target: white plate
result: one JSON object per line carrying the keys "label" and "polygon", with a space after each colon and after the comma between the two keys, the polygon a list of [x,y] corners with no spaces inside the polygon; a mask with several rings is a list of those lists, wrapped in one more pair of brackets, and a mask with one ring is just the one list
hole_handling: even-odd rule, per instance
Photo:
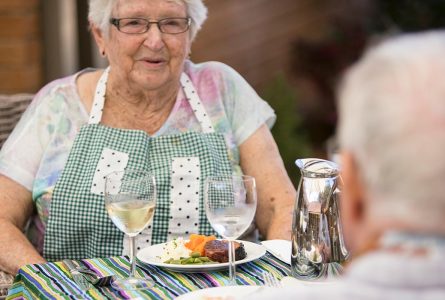
{"label": "white plate", "polygon": [[210,298],[208,297],[213,297],[216,299],[232,299],[232,297],[237,297],[241,298],[246,297],[246,299],[255,299],[250,297],[257,293],[270,288],[263,286],[226,286],[222,287],[215,287],[198,290],[182,295],[176,298],[178,300],[202,300]]}
{"label": "white plate", "polygon": [[276,257],[282,261],[288,264],[291,264],[291,241],[287,240],[265,240],[267,241],[262,241],[261,243],[267,250],[269,252]]}
{"label": "white plate", "polygon": [[[217,263],[213,264],[193,265],[187,265],[167,264],[160,261],[158,257],[162,254],[165,243],[146,247],[140,250],[137,255],[138,260],[142,263],[156,266],[165,268],[170,270],[182,272],[205,272],[219,270],[227,268],[229,265],[229,263]],[[244,247],[247,254],[246,258],[235,262],[235,265],[246,263],[257,259],[263,256],[266,252],[266,248],[261,245],[246,241],[237,241],[244,244]]]}

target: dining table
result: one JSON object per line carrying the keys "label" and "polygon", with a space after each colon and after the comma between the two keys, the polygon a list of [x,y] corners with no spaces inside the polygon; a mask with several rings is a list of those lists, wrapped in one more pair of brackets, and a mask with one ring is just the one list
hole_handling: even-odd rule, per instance
{"label": "dining table", "polygon": [[[109,285],[93,286],[84,292],[73,280],[69,271],[63,262],[58,261],[39,264],[27,265],[21,268],[15,278],[13,284],[9,290],[7,299],[173,299],[179,296],[196,290],[214,287],[227,286],[229,282],[229,273],[226,269],[208,272],[180,272],[144,263],[138,261],[137,276],[151,278],[155,281],[155,286],[150,289],[131,291],[116,291]],[[264,285],[262,274],[267,271],[279,279],[290,274],[290,265],[278,259],[267,251],[263,257],[236,266],[238,285]],[[98,277],[113,275],[120,277],[128,277],[130,266],[129,258],[125,256],[114,256],[116,257],[82,259],[75,261],[78,265],[87,268],[96,273]]]}

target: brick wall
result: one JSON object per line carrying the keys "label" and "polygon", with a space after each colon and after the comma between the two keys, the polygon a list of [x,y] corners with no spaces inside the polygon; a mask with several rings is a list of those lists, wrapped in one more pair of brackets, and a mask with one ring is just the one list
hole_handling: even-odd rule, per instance
{"label": "brick wall", "polygon": [[41,0],[0,0],[0,93],[5,94],[9,94],[23,92],[35,92],[41,87],[43,75],[42,64],[43,59],[42,52],[41,11],[40,6]]}
{"label": "brick wall", "polygon": [[[252,84],[255,89],[259,90],[265,86],[270,79],[281,73],[288,74],[292,72],[291,67],[292,54],[291,49],[292,42],[303,36],[318,36],[323,26],[319,10],[312,0],[280,0],[276,1],[266,0],[206,0],[205,2],[209,9],[209,17],[192,48],[192,59],[196,62],[215,60],[225,62],[233,67]],[[35,92],[45,83],[43,48],[42,6],[45,0],[0,0],[0,93]],[[54,55],[47,58],[54,61]],[[56,74],[56,78],[63,75]]]}
{"label": "brick wall", "polygon": [[215,60],[227,63],[243,75],[252,86],[258,90],[266,86],[268,81],[281,73],[290,74],[292,55],[291,50],[292,44],[298,37],[310,35],[317,36],[321,24],[313,24],[314,9],[311,0],[278,0],[274,1],[268,0],[206,0],[205,2],[209,10],[208,18],[192,47],[192,60],[196,62]]}

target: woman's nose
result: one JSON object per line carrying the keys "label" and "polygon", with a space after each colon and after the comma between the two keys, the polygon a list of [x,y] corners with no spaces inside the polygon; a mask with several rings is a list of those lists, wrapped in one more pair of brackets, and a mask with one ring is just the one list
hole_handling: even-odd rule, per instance
{"label": "woman's nose", "polygon": [[154,50],[158,50],[162,48],[164,45],[163,37],[163,33],[158,28],[157,24],[150,24],[150,26],[148,30],[144,35],[145,35],[144,45],[149,48]]}

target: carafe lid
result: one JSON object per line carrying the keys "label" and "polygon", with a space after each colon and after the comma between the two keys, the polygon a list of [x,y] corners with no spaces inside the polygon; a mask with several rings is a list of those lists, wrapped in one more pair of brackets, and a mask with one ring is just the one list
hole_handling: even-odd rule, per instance
{"label": "carafe lid", "polygon": [[319,178],[333,177],[338,175],[340,169],[339,168],[338,164],[331,161],[315,158],[308,158],[304,159],[298,159],[294,162],[300,169],[302,175],[306,177]]}

